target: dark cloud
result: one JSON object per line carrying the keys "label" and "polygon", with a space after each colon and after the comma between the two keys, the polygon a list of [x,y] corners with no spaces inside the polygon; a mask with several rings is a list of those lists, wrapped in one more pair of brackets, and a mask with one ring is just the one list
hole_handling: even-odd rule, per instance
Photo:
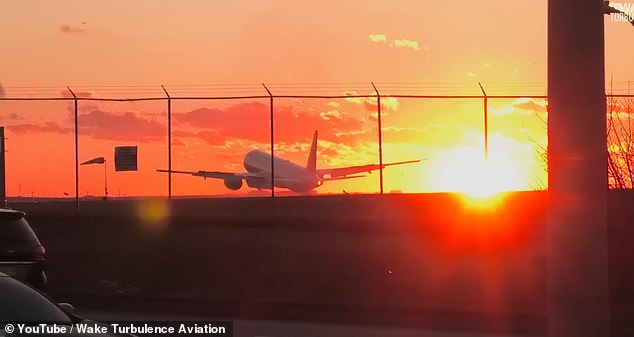
{"label": "dark cloud", "polygon": [[34,124],[28,124],[28,123],[9,126],[7,128],[12,132],[18,134],[48,133],[53,133],[66,134],[71,133],[75,130],[73,128],[65,127],[59,125],[53,122],[48,122],[42,125]]}
{"label": "dark cloud", "polygon": [[6,97],[6,92],[1,83],[0,84],[0,98]]}
{"label": "dark cloud", "polygon": [[15,120],[25,120],[25,118],[20,116],[16,113],[10,113],[7,117],[8,119]]}
{"label": "dark cloud", "polygon": [[79,133],[85,135],[90,135],[96,139],[123,140],[130,140],[143,142],[164,140],[167,134],[167,130],[165,125],[161,123],[139,117],[130,111],[123,114],[115,114],[97,109],[79,115]]}
{"label": "dark cloud", "polygon": [[172,146],[185,146],[186,144],[179,138],[172,137]]}
{"label": "dark cloud", "polygon": [[60,32],[65,33],[85,33],[86,31],[84,28],[76,26],[72,26],[67,24],[63,24],[59,26]]}
{"label": "dark cloud", "polygon": [[0,120],[2,120],[6,126],[7,125],[9,124],[6,122],[15,121],[23,121],[27,119],[23,117],[14,112],[8,113],[0,112]]}
{"label": "dark cloud", "polygon": [[[74,113],[75,109],[73,101],[67,101],[65,110],[67,111],[66,120],[74,123]],[[86,111],[90,111],[94,110],[98,108],[94,103],[88,103],[84,101],[78,101],[78,112]],[[87,91],[73,91],[78,98],[92,98],[94,93]],[[60,96],[64,98],[74,98],[74,97],[69,90],[63,90],[59,92]]]}
{"label": "dark cloud", "polygon": [[[224,109],[202,108],[183,113],[177,113],[173,114],[174,125],[179,127],[182,136],[191,136],[198,137],[211,144],[223,143],[226,139],[233,138],[248,140],[254,142],[266,143],[270,141],[269,105],[261,102],[250,102],[231,106]],[[325,104],[319,109],[299,109],[293,106],[280,104],[274,108],[275,142],[292,142],[300,140],[310,140],[315,129],[320,132],[320,139],[326,139],[332,141],[344,141],[344,138],[336,133],[336,129],[353,130],[358,130],[367,125],[367,121],[362,117],[342,113]],[[182,131],[188,127],[204,129],[196,132]]]}

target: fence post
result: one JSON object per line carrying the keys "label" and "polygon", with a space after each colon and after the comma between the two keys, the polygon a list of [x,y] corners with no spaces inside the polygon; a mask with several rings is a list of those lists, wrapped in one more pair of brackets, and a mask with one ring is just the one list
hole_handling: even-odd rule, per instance
{"label": "fence post", "polygon": [[376,93],[377,97],[377,114],[378,134],[379,156],[379,163],[380,171],[379,169],[380,179],[380,194],[382,195],[384,194],[383,171],[383,164],[382,141],[382,131],[381,108],[381,96],[374,83],[372,81],[371,83]]}
{"label": "fence post", "polygon": [[171,129],[171,97],[169,93],[166,89],[164,85],[161,86],[164,92],[167,97],[167,125],[168,147],[168,199],[171,200],[172,194],[172,142],[171,138],[172,134]]}
{"label": "fence post", "polygon": [[487,94],[482,85],[479,81],[478,83],[479,85],[484,97],[483,101],[484,107],[483,114],[484,112],[484,157],[485,161],[488,160],[488,98]]}
{"label": "fence post", "polygon": [[4,126],[0,126],[0,207],[6,207],[7,205],[6,189],[5,160],[5,130]]}
{"label": "fence post", "polygon": [[275,176],[274,153],[274,107],[273,96],[271,92],[263,82],[262,84],[269,96],[270,100],[270,140],[271,162],[271,197],[275,198]]}
{"label": "fence post", "polygon": [[75,158],[75,212],[78,216],[79,212],[79,174],[78,148],[78,98],[75,94],[70,87],[66,87],[74,98],[74,126]]}

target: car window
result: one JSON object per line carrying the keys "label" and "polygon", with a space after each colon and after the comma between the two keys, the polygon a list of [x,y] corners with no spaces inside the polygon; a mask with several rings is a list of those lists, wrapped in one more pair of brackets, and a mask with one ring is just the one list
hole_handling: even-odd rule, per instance
{"label": "car window", "polygon": [[18,321],[39,323],[44,322],[56,322],[64,324],[71,324],[72,322],[69,316],[53,302],[45,296],[28,286],[23,284],[16,280],[9,277],[0,277],[0,322]]}
{"label": "car window", "polygon": [[18,220],[12,220],[0,219],[0,244],[9,244],[27,242],[32,242],[37,243],[39,242],[35,234],[26,221],[23,218]]}

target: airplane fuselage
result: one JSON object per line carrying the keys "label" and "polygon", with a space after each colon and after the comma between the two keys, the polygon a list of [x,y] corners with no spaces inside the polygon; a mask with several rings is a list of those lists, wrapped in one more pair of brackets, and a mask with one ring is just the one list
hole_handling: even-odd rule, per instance
{"label": "airplane fuselage", "polygon": [[306,194],[310,193],[313,189],[321,185],[318,175],[314,172],[311,172],[305,168],[285,159],[277,157],[273,157],[268,153],[258,150],[253,150],[246,154],[243,163],[245,169],[250,173],[258,175],[260,179],[246,179],[246,183],[250,187],[261,189],[271,189],[271,158],[273,158],[274,166],[274,183],[276,187],[289,189],[297,193]]}

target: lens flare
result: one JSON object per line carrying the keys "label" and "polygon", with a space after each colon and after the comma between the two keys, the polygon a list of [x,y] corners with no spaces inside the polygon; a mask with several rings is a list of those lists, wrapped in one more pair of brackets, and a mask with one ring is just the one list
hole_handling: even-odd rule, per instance
{"label": "lens flare", "polygon": [[169,205],[166,200],[154,199],[142,200],[137,203],[137,215],[140,220],[143,227],[149,230],[162,230],[166,228],[170,212]]}

